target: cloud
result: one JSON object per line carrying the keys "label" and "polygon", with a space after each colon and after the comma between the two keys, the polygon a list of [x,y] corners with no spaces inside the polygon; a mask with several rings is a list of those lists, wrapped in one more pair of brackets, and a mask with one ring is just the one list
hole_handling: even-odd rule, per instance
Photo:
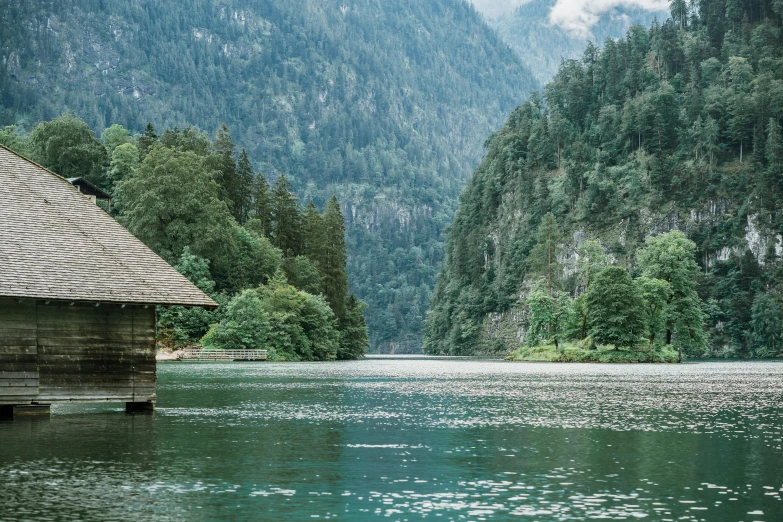
{"label": "cloud", "polygon": [[602,15],[618,8],[640,9],[648,11],[667,11],[669,4],[667,0],[557,0],[549,15],[549,21],[552,25],[556,25],[577,36],[585,37],[589,35],[591,29],[598,21]]}

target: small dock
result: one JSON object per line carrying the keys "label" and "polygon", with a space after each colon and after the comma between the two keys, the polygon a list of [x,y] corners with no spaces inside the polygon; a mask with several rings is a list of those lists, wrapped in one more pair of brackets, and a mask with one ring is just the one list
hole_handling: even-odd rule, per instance
{"label": "small dock", "polygon": [[179,360],[184,361],[261,361],[269,359],[267,350],[214,350],[192,349],[186,349],[179,355]]}

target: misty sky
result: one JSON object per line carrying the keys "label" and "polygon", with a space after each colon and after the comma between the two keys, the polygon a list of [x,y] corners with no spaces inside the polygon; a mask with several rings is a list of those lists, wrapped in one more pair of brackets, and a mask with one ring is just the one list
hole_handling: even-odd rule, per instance
{"label": "misty sky", "polygon": [[[639,8],[652,11],[666,11],[668,7],[668,0],[557,0],[549,15],[549,22],[559,26],[575,34],[583,35],[589,32],[592,27],[598,20],[601,15],[618,7]],[[517,7],[529,1],[542,1],[540,0],[470,0],[480,12],[489,17],[497,17],[511,12]]]}

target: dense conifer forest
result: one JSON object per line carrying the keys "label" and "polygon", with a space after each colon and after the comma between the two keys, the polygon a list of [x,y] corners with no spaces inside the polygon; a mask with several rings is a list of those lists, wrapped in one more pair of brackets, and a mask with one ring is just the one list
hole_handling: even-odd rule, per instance
{"label": "dense conifer forest", "polygon": [[602,42],[609,38],[623,38],[630,27],[637,24],[647,26],[655,19],[664,20],[667,13],[635,7],[619,6],[607,10],[590,23],[579,27],[564,27],[554,23],[549,19],[556,0],[532,0],[521,5],[511,13],[488,19],[490,24],[510,47],[519,55],[523,62],[533,73],[537,81],[543,84],[552,79],[556,74],[563,58],[567,59],[580,58],[587,42]]}
{"label": "dense conifer forest", "polygon": [[225,122],[258,170],[273,181],[282,173],[300,198],[321,208],[337,193],[346,219],[350,287],[369,305],[366,312],[374,347],[386,350],[417,350],[421,343],[421,327],[444,246],[443,228],[452,220],[459,193],[481,157],[483,140],[536,85],[530,72],[464,0],[370,0],[359,2],[292,0],[133,0],[125,2],[58,0],[0,0],[0,125],[17,125],[19,130],[30,133],[40,121],[50,121],[70,109],[99,134],[114,123],[141,135],[149,121],[157,130],[194,125],[211,134]]}
{"label": "dense conifer forest", "polygon": [[[575,327],[569,336],[584,340],[582,325],[611,345],[634,344],[589,311],[608,317],[619,312],[607,295],[627,304],[622,310],[626,335],[682,350],[688,356],[780,357],[783,353],[783,315],[780,284],[783,265],[783,32],[783,3],[776,0],[704,0],[692,3],[674,0],[669,20],[646,27],[633,26],[624,39],[605,41],[601,48],[589,44],[580,60],[565,61],[552,82],[511,114],[506,125],[487,140],[486,156],[461,196],[459,209],[448,236],[446,258],[428,315],[425,348],[429,353],[464,354],[504,352],[539,339],[556,343],[562,325]],[[602,259],[600,291],[589,289],[592,260]],[[650,244],[657,237],[669,237],[665,242]]]}

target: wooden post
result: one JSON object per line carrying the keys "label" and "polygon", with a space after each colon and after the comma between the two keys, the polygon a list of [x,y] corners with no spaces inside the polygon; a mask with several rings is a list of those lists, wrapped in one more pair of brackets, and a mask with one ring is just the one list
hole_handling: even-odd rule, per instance
{"label": "wooden post", "polygon": [[150,413],[154,412],[155,406],[155,402],[126,402],[126,413],[130,414],[133,413]]}

